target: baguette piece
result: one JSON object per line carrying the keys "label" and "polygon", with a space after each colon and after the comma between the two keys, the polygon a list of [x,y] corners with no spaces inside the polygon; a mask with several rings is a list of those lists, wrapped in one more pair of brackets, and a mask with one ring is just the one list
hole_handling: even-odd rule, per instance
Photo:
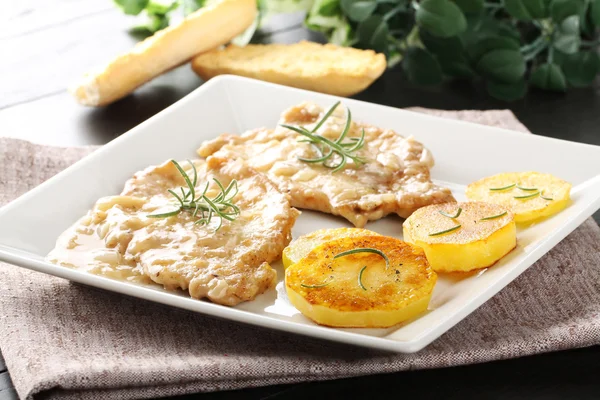
{"label": "baguette piece", "polygon": [[342,47],[331,44],[324,45],[312,42],[303,41],[292,45],[281,44],[249,45],[242,47],[231,45],[223,50],[216,49],[197,56],[192,60],[192,67],[197,74],[205,80],[221,74],[234,74],[289,86],[341,96],[350,96],[363,90],[374,82],[386,69],[386,60],[384,54],[378,54],[373,51]]}
{"label": "baguette piece", "polygon": [[252,24],[257,14],[256,0],[221,0],[191,14],[178,25],[168,27],[139,43],[129,52],[119,56],[101,68],[84,76],[82,80],[69,89],[80,104],[91,106],[101,106],[106,105],[126,96],[140,86],[165,72],[186,62],[196,55],[222,45],[228,42]]}

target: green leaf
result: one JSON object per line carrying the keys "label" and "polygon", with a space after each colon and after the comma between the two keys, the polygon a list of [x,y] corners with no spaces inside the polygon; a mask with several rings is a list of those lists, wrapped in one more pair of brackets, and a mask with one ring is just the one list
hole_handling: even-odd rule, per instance
{"label": "green leaf", "polygon": [[402,67],[410,81],[420,85],[436,85],[442,83],[443,77],[441,67],[437,61],[430,53],[423,49],[415,47],[411,47],[406,50],[402,63]]}
{"label": "green leaf", "polygon": [[482,11],[484,7],[484,0],[453,0],[453,2],[457,4],[460,9],[466,14],[476,14]]}
{"label": "green leaf", "polygon": [[566,91],[567,83],[565,77],[560,67],[555,64],[543,64],[537,68],[531,73],[530,80],[532,85],[541,89],[556,91]]}
{"label": "green leaf", "polygon": [[482,56],[493,50],[502,49],[515,50],[519,50],[520,47],[519,42],[511,38],[500,36],[492,36],[488,37],[485,37],[479,40],[473,45],[467,49],[470,56],[473,61],[476,62],[480,60]]}
{"label": "green leaf", "polygon": [[390,16],[387,21],[389,29],[394,32],[394,37],[402,37],[406,36],[410,33],[413,28],[415,24],[415,20],[413,12],[404,11],[395,13],[391,18]]}
{"label": "green leaf", "polygon": [[463,55],[459,54],[451,57],[443,56],[438,56],[437,59],[441,67],[444,74],[450,77],[461,79],[468,79],[473,78],[475,74],[468,61]]}
{"label": "green leaf", "polygon": [[596,27],[600,27],[600,0],[592,0],[590,6],[590,17],[591,21]]}
{"label": "green leaf", "polygon": [[464,15],[458,6],[454,3],[448,0],[424,0],[419,6],[416,12],[416,21],[419,26],[435,36],[444,37],[449,37],[454,36],[466,30],[467,23]]}
{"label": "green leaf", "polygon": [[470,66],[468,61],[464,54],[464,49],[461,40],[456,36],[445,38],[436,37],[424,31],[420,31],[419,36],[426,49],[436,57],[445,75],[456,78],[467,78],[472,77],[474,73]]}
{"label": "green leaf", "polygon": [[440,56],[452,57],[456,55],[460,56],[462,54],[464,49],[461,40],[456,36],[445,38],[435,36],[423,30],[419,32],[419,37],[425,48],[435,55]]}
{"label": "green leaf", "polygon": [[493,97],[500,100],[511,102],[519,99],[525,96],[527,90],[527,86],[525,80],[521,79],[513,83],[505,83],[492,81],[488,81],[486,87],[489,94]]}
{"label": "green leaf", "polygon": [[506,83],[514,83],[520,80],[524,75],[526,68],[526,64],[522,55],[518,50],[506,49],[495,49],[483,55],[477,64],[477,69],[485,76],[496,81]]}
{"label": "green leaf", "polygon": [[126,14],[131,15],[138,15],[141,11],[145,9],[147,4],[149,0],[114,0],[115,4]]}
{"label": "green leaf", "polygon": [[154,33],[167,27],[169,23],[169,19],[166,15],[152,14],[148,14],[148,20],[144,23],[135,26],[131,28],[130,32],[137,34],[148,35],[154,34]]}
{"label": "green leaf", "polygon": [[149,14],[154,14],[165,15],[179,6],[179,2],[176,0],[150,0],[146,7],[146,12]]}
{"label": "green leaf", "polygon": [[493,36],[507,37],[517,42],[520,42],[521,34],[515,26],[505,23],[507,22],[500,21],[489,15],[482,14],[478,16],[468,16],[468,22],[467,31],[459,35],[464,45],[468,49],[483,38]]}
{"label": "green leaf", "polygon": [[381,53],[387,53],[387,50],[389,29],[386,22],[381,16],[372,15],[360,23],[357,28],[358,43],[361,47],[371,49]]}
{"label": "green leaf", "polygon": [[550,7],[550,15],[553,21],[557,23],[561,23],[567,17],[581,14],[584,7],[584,2],[577,0],[553,0]]}
{"label": "green leaf", "polygon": [[563,20],[561,24],[560,25],[560,31],[565,34],[568,34],[579,35],[579,25],[580,19],[578,15],[572,15]]}
{"label": "green leaf", "polygon": [[575,35],[558,35],[553,42],[553,46],[557,49],[567,54],[572,54],[577,52],[579,48],[580,44],[580,37]]}
{"label": "green leaf", "polygon": [[[315,0],[305,19],[305,24],[307,28],[324,34],[330,43],[342,46],[348,46],[353,44],[351,27],[348,21],[342,15],[330,16],[324,16],[319,13],[320,8],[324,2],[323,0]],[[282,1],[280,0],[272,0],[275,1]]]}
{"label": "green leaf", "polygon": [[349,19],[356,22],[360,22],[371,16],[377,7],[377,2],[374,0],[341,0],[339,4],[340,4],[342,10]]}
{"label": "green leaf", "polygon": [[505,9],[507,13],[516,18],[523,21],[531,21],[529,20],[544,18],[547,13],[546,5],[543,0],[504,0]]}
{"label": "green leaf", "polygon": [[579,32],[579,15],[573,15],[563,20],[553,41],[553,46],[562,52],[568,54],[576,53],[579,49],[581,42],[581,38]]}
{"label": "green leaf", "polygon": [[565,58],[562,69],[567,80],[572,86],[579,87],[589,86],[600,72],[600,57],[595,51],[590,51],[586,52],[582,52],[570,55]]}
{"label": "green leaf", "polygon": [[340,1],[338,0],[322,0],[319,5],[319,7],[317,11],[320,15],[328,17],[338,15],[340,10]]}

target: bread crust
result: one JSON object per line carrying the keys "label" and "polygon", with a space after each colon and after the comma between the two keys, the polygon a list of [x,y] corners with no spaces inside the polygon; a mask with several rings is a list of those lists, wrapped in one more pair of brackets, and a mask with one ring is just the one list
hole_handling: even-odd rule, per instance
{"label": "bread crust", "polygon": [[278,44],[237,46],[231,45],[223,50],[217,49],[196,56],[192,61],[192,68],[201,77],[206,80],[221,74],[233,74],[304,89],[342,96],[350,96],[363,90],[374,82],[386,70],[386,60],[384,55],[372,51],[341,47],[331,44],[324,45],[312,42],[303,41],[292,45]]}
{"label": "bread crust", "polygon": [[252,24],[257,14],[256,0],[222,0],[209,6],[202,8],[191,14],[179,24],[164,29],[134,46],[132,50],[117,57],[101,68],[85,75],[81,80],[69,89],[79,103],[89,106],[101,106],[109,104],[129,94],[142,85],[163,73],[188,61],[195,55],[215,48],[228,42]]}

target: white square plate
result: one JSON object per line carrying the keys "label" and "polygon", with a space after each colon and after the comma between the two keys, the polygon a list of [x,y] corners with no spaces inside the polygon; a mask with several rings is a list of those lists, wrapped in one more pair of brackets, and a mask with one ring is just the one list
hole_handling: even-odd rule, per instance
{"label": "white square plate", "polygon": [[[260,296],[254,301],[232,308],[192,299],[181,294],[168,292],[157,286],[141,286],[109,279],[45,262],[44,257],[54,247],[57,237],[89,209],[102,196],[120,193],[125,181],[136,171],[171,158],[179,159],[192,158],[200,142],[225,132],[236,133],[261,126],[274,127],[282,110],[307,99],[327,107],[335,101],[335,97],[237,77],[223,76],[210,81],[189,95],[0,210],[0,260],[81,283],[209,315],[305,335],[363,346],[400,352],[417,352],[444,333],[508,284],[565,237],[600,207],[600,147],[575,143],[430,116],[353,100],[343,100],[351,109],[355,119],[395,130],[404,136],[413,135],[433,152],[436,164],[431,174],[436,182],[451,188],[458,200],[463,200],[465,185],[480,178],[501,172],[534,170],[554,174],[572,183],[572,204],[562,212],[536,225],[518,231],[518,247],[492,268],[461,280],[440,276],[428,312],[414,321],[388,329],[336,329],[318,326],[302,316],[288,301],[282,284],[283,274],[280,265],[278,288]],[[343,219],[305,211],[294,228],[294,237],[320,228],[349,226]],[[367,225],[369,229],[400,238],[402,230],[400,218],[390,217]]]}

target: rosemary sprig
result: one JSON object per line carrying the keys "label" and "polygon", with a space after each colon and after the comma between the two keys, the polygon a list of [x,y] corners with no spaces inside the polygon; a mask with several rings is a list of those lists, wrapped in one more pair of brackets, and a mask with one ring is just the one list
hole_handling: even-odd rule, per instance
{"label": "rosemary sprig", "polygon": [[363,285],[362,278],[363,274],[367,266],[364,266],[360,271],[358,277],[358,284],[362,289],[366,291],[368,289]]}
{"label": "rosemary sprig", "polygon": [[537,192],[531,194],[520,196],[515,196],[512,198],[519,199],[527,199],[535,197],[539,195],[540,193],[539,191],[535,191]]}
{"label": "rosemary sprig", "polygon": [[328,282],[326,283],[314,285],[300,284],[301,287],[308,288],[321,288],[326,286],[330,284],[332,282]]}
{"label": "rosemary sprig", "polygon": [[505,210],[505,212],[495,215],[482,218],[479,220],[482,221],[491,220],[499,218],[504,216],[508,214],[507,213]]}
{"label": "rosemary sprig", "polygon": [[381,251],[377,249],[371,248],[357,248],[355,249],[354,249],[342,252],[334,256],[334,260],[335,259],[345,256],[358,253],[372,253],[380,255],[385,261],[386,265],[386,270],[389,266],[389,260],[386,254]]}
{"label": "rosemary sprig", "polygon": [[488,190],[493,191],[501,191],[509,189],[514,187],[517,185],[514,183],[503,187],[491,188]]}
{"label": "rosemary sprig", "polygon": [[308,163],[320,163],[327,168],[332,169],[334,173],[342,169],[346,166],[348,160],[352,160],[358,167],[367,161],[355,154],[359,150],[365,145],[365,133],[363,127],[360,138],[351,138],[345,141],[346,137],[350,130],[351,124],[351,111],[347,108],[347,115],[345,125],[339,137],[334,141],[327,138],[316,133],[318,129],[322,126],[340,104],[339,100],[329,109],[310,131],[302,126],[295,126],[284,124],[280,126],[291,130],[305,137],[300,142],[309,143],[313,149],[317,152],[318,156],[314,158],[310,158],[298,157],[299,160]]}
{"label": "rosemary sprig", "polygon": [[516,186],[516,187],[521,190],[524,191],[536,191],[539,189],[535,188],[531,188],[523,187],[519,185]]}
{"label": "rosemary sprig", "polygon": [[459,207],[455,214],[453,215],[451,215],[443,211],[439,210],[439,213],[446,217],[454,219],[459,217],[460,216],[462,212],[462,208]]}
{"label": "rosemary sprig", "polygon": [[181,194],[168,188],[168,192],[176,198],[180,206],[175,210],[163,213],[146,215],[150,218],[164,218],[174,216],[184,212],[190,212],[193,218],[199,218],[193,223],[200,225],[209,225],[215,216],[219,219],[218,225],[215,229],[217,232],[221,227],[224,219],[231,221],[235,220],[240,214],[240,210],[232,201],[238,192],[237,180],[232,180],[229,185],[225,188],[219,180],[213,178],[221,192],[211,199],[206,194],[210,184],[207,182],[201,194],[196,192],[196,187],[198,179],[197,169],[193,163],[188,160],[193,170],[193,179],[189,176],[176,160],[170,160],[174,165],[182,176],[186,183],[187,188],[179,187]]}
{"label": "rosemary sprig", "polygon": [[453,227],[442,231],[431,233],[430,232],[429,236],[437,236],[452,232],[460,228],[463,225],[459,224]]}

